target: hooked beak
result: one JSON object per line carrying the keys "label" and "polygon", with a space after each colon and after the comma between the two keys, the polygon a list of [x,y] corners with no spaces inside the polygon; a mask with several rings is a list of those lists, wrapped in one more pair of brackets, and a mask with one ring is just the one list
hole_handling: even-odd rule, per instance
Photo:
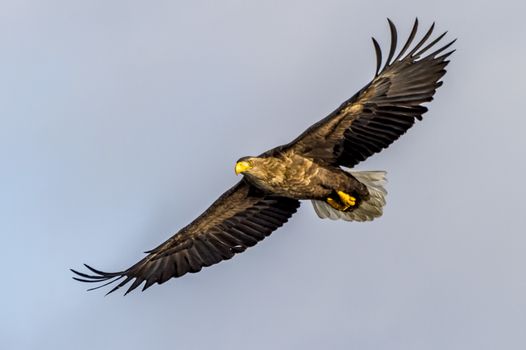
{"label": "hooked beak", "polygon": [[245,161],[241,161],[236,163],[235,170],[236,175],[238,175],[252,168],[252,166],[249,162]]}

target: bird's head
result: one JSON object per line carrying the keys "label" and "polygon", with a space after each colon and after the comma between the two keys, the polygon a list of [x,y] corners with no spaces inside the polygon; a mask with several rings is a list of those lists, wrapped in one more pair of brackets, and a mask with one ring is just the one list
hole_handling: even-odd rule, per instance
{"label": "bird's head", "polygon": [[242,174],[247,177],[251,181],[258,183],[265,183],[276,177],[276,163],[275,158],[269,157],[244,157],[239,159],[236,163],[235,168],[236,175]]}
{"label": "bird's head", "polygon": [[235,171],[236,175],[247,173],[251,171],[255,166],[257,161],[255,157],[241,157],[236,163],[235,167]]}

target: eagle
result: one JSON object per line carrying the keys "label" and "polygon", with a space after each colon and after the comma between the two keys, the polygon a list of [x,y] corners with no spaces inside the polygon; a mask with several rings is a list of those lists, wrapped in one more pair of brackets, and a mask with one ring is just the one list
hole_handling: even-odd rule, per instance
{"label": "eagle", "polygon": [[449,49],[456,39],[437,46],[447,31],[431,40],[434,22],[420,40],[415,41],[419,21],[415,20],[409,35],[401,49],[397,50],[397,30],[392,21],[388,19],[391,42],[385,63],[382,58],[382,51],[376,39],[372,38],[376,56],[376,69],[373,79],[353,96],[326,117],[313,125],[290,143],[276,147],[257,156],[242,157],[235,163],[235,173],[243,175],[241,180],[217,199],[206,211],[159,246],[149,251],[143,259],[127,269],[117,272],[105,272],[84,264],[89,271],[83,272],[71,270],[75,275],[74,280],[99,284],[91,290],[115,283],[109,294],[130,283],[124,295],[134,290],[144,282],[143,291],[156,283],[161,284],[172,278],[198,272],[203,268],[229,259],[255,245],[287,222],[300,206],[300,201],[310,200],[318,217],[363,222],[382,216],[386,196],[384,171],[352,171],[355,165],[386,148],[408,130],[428,110],[423,104],[432,101],[435,92],[441,85],[449,57],[455,50]]}

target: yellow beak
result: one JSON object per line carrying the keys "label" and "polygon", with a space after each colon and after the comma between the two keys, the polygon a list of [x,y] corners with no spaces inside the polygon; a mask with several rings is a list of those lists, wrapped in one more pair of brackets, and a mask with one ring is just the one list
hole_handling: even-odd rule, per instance
{"label": "yellow beak", "polygon": [[236,175],[238,175],[252,168],[251,164],[249,162],[245,161],[241,161],[236,163],[235,170]]}

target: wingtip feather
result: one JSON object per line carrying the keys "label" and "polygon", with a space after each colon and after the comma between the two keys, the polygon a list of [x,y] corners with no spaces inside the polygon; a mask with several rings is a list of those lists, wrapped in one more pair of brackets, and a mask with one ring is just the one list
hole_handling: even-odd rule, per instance
{"label": "wingtip feather", "polygon": [[390,48],[387,60],[386,61],[385,66],[388,66],[391,62],[391,61],[394,56],[396,50],[397,44],[397,31],[396,27],[392,21],[388,18],[388,22],[390,30],[391,35],[391,39]]}
{"label": "wingtip feather", "polygon": [[377,65],[376,69],[375,76],[378,76],[379,73],[381,68],[382,60],[382,53],[380,45],[374,37],[372,37],[373,44],[375,49],[377,61]]}

